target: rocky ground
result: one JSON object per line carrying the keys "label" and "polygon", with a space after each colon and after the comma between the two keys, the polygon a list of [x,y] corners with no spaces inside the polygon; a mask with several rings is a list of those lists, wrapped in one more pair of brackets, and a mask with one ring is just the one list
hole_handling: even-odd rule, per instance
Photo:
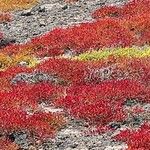
{"label": "rocky ground", "polygon": [[0,29],[4,32],[6,37],[13,39],[20,43],[24,42],[35,36],[40,35],[46,32],[51,30],[56,27],[65,27],[73,24],[77,24],[81,22],[88,22],[92,21],[91,15],[91,12],[100,7],[104,5],[121,5],[128,1],[129,0],[79,0],[78,2],[72,3],[65,3],[64,0],[40,0],[39,4],[34,7],[31,9],[21,11],[13,12],[13,21],[9,23],[6,23],[0,24]]}
{"label": "rocky ground", "polygon": [[[44,33],[51,30],[56,27],[64,27],[82,22],[88,22],[92,21],[90,13],[101,6],[106,5],[121,5],[128,1],[126,0],[79,0],[78,2],[70,4],[63,1],[65,0],[42,0],[39,4],[31,9],[22,11],[12,12],[13,16],[13,22],[0,24],[0,28],[7,38],[14,39],[18,43],[22,43],[27,41],[31,38]],[[111,139],[111,137],[122,129],[126,127],[126,125],[117,125],[113,126],[117,129],[115,133],[109,132],[106,134],[99,135],[97,134],[82,134],[89,129],[86,123],[69,118],[68,119],[70,120],[66,127],[59,131],[57,135],[54,139],[45,141],[44,143],[36,147],[30,146],[30,142],[26,134],[22,133],[14,135],[15,141],[25,149],[35,150],[94,150],[124,150],[127,146],[123,143],[117,142]],[[136,120],[132,123],[136,123],[138,124],[141,120]],[[150,110],[149,107],[144,105],[145,109]]]}
{"label": "rocky ground", "polygon": [[[140,104],[133,101],[128,101],[125,105],[126,110],[131,110],[133,107],[140,106],[145,110],[144,114],[139,115],[135,116],[129,116],[127,121],[122,123],[116,122],[112,122],[108,125],[114,130],[107,132],[103,134],[98,134],[95,129],[95,128],[91,126],[90,127],[88,123],[81,121],[83,120],[78,120],[71,118],[68,116],[66,116],[67,120],[68,120],[68,124],[61,129],[56,135],[57,136],[53,139],[46,139],[44,142],[40,143],[37,139],[37,143],[33,146],[31,142],[25,133],[17,133],[15,136],[15,142],[19,144],[23,149],[24,150],[126,150],[127,146],[125,143],[116,141],[112,137],[116,135],[122,130],[127,129],[138,129],[139,125],[142,124],[143,120],[145,120],[150,121],[150,105],[148,104]],[[59,111],[59,109],[57,109],[47,108],[48,111],[53,111],[54,113],[54,110]]]}

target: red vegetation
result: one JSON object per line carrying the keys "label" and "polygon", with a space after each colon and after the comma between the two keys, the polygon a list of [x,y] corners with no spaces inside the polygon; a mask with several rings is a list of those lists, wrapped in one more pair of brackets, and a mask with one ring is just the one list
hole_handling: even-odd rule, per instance
{"label": "red vegetation", "polygon": [[0,141],[1,150],[18,150],[19,148],[16,144],[11,142],[8,140],[4,138],[1,138]]}
{"label": "red vegetation", "polygon": [[[37,83],[39,84],[31,85],[24,84],[22,85],[17,85],[12,87],[12,91],[8,91],[2,92],[0,94],[0,128],[1,132],[6,134],[10,133],[24,130],[25,131],[35,135],[35,134],[41,137],[53,136],[56,131],[63,125],[65,124],[65,120],[62,115],[55,113],[50,113],[40,112],[39,108],[38,103],[47,100],[47,101],[52,103],[55,99],[60,98],[64,94],[60,93],[62,92],[62,88],[55,86],[53,86],[47,83]],[[28,110],[32,110],[32,114],[29,115],[29,114]]]}
{"label": "red vegetation", "polygon": [[118,19],[116,18],[121,19],[126,19],[134,17],[137,15],[142,14],[149,14],[150,10],[149,9],[150,5],[150,1],[148,0],[133,0],[129,2],[121,7],[113,6],[105,6],[98,9],[92,13],[92,17],[96,19],[108,17],[110,18],[112,17]]}
{"label": "red vegetation", "polygon": [[150,8],[150,1],[148,0],[143,0],[145,1],[141,0],[132,0],[132,1],[123,6],[122,9],[124,17],[130,17],[141,14],[145,13],[148,14],[150,13],[149,6]]}
{"label": "red vegetation", "polygon": [[124,26],[130,30],[130,32],[132,32],[137,39],[137,43],[136,44],[140,45],[149,44],[150,40],[150,31],[149,33],[150,25],[150,15],[148,14],[139,14],[141,15],[137,15],[128,19],[124,19],[121,21]]}
{"label": "red vegetation", "polygon": [[40,64],[36,67],[36,70],[42,71],[42,72],[51,74],[55,74],[59,77],[64,79],[64,80],[68,82],[79,83],[83,82],[84,76],[85,63],[84,62],[72,61],[68,59],[54,59],[52,58],[45,62]]}
{"label": "red vegetation", "polygon": [[133,131],[129,130],[121,131],[122,132],[115,137],[117,140],[121,140],[127,143],[128,147],[128,150],[139,149],[144,150],[148,150],[150,146],[150,125],[148,124],[143,124],[137,131]]}
{"label": "red vegetation", "polygon": [[70,83],[75,84],[91,84],[98,83],[104,80],[115,79],[121,79],[126,78],[130,79],[139,80],[144,83],[144,84],[149,85],[150,80],[149,75],[150,64],[149,63],[149,58],[139,58],[141,59],[135,58],[118,58],[118,59],[109,57],[110,58],[104,61],[96,61],[98,62],[88,61],[84,62],[84,61],[73,60],[65,59],[50,59],[47,61],[37,66],[36,69],[37,70],[50,74],[55,74],[59,77]]}
{"label": "red vegetation", "polygon": [[0,83],[1,87],[0,85],[0,90],[4,91],[7,90],[11,90],[12,89],[11,82],[11,81],[17,74],[25,72],[28,73],[32,71],[32,69],[22,67],[16,66],[15,67],[11,67],[9,68],[5,71],[0,71]]}
{"label": "red vegetation", "polygon": [[0,115],[0,128],[5,134],[9,134],[10,133],[24,130],[25,131],[28,133],[44,137],[50,136],[48,137],[54,136],[55,132],[63,125],[65,124],[65,122],[64,118],[60,115],[55,113],[55,114],[48,112],[50,113],[41,112],[37,112],[32,115],[28,115],[27,112],[24,111],[20,109],[6,108],[4,108],[0,107],[1,108]]}
{"label": "red vegetation", "polygon": [[150,26],[150,17],[149,12],[150,14],[149,6],[150,8],[150,1],[148,0],[144,0],[146,1],[141,0],[137,1],[138,0],[134,0],[121,7],[111,6],[106,6],[101,8],[97,10],[92,14],[93,18],[97,19],[101,18],[101,22],[104,18],[112,18],[116,20],[129,30],[129,32],[134,34],[134,37],[138,40],[133,44],[140,45],[149,44],[150,40],[150,34],[149,30]]}
{"label": "red vegetation", "polygon": [[118,59],[111,57],[108,59],[104,62],[103,61],[103,65],[110,64],[108,65],[113,65],[114,67],[114,69],[112,69],[112,73],[111,77],[114,79],[118,79],[121,78],[119,79],[127,78],[137,80],[139,80],[146,85],[149,85],[150,80],[149,76],[150,64],[149,65],[150,58],[124,58]]}
{"label": "red vegetation", "polygon": [[11,15],[7,13],[0,13],[0,23],[8,22],[12,21]]}
{"label": "red vegetation", "polygon": [[52,113],[47,113],[40,112],[36,113],[31,116],[27,119],[26,128],[32,133],[38,134],[41,137],[51,137],[49,136],[53,137],[58,129],[59,129],[64,125],[66,121],[65,121],[64,117],[59,114],[55,113],[56,114]]}
{"label": "red vegetation", "polygon": [[0,108],[1,108],[0,115],[0,129],[4,132],[9,133],[10,131],[10,133],[17,130],[20,131],[18,130],[22,130],[22,128],[25,128],[26,120],[26,116],[27,114],[23,111],[15,108],[14,110],[14,108],[10,108],[6,107],[4,109],[1,105]]}
{"label": "red vegetation", "polygon": [[92,13],[92,17],[95,19],[104,18],[108,17],[119,18],[123,17],[122,8],[115,6],[103,6],[105,7],[100,7],[102,8],[98,9]]}
{"label": "red vegetation", "polygon": [[[106,81],[96,85],[88,85],[74,86],[68,89],[67,94],[67,96],[63,99],[58,100],[54,103],[58,106],[63,107],[73,115],[74,117],[87,120],[91,122],[95,122],[101,123],[101,124],[110,122],[116,120],[114,121],[119,121],[124,119],[125,115],[123,112],[122,106],[125,101],[129,98],[130,99],[136,99],[144,101],[145,100],[149,99],[149,92],[146,87],[141,84],[138,82],[130,80],[114,80],[110,81]],[[115,110],[112,109],[114,108]]]}
{"label": "red vegetation", "polygon": [[69,27],[65,29],[56,29],[42,36],[32,39],[32,43],[38,47],[43,47],[45,52],[45,48],[48,52],[52,52],[57,49],[61,52],[65,51],[65,50],[69,49],[76,52],[76,53],[80,53],[86,51],[90,49],[106,47],[114,47],[121,46],[123,47],[132,45],[134,43],[135,39],[128,29],[124,28],[118,21],[111,19],[105,19],[103,20],[91,23],[82,23],[78,26]]}
{"label": "red vegetation", "polygon": [[15,107],[19,108],[26,109],[27,107],[36,108],[39,102],[46,101],[52,101],[63,96],[63,88],[61,87],[56,86],[46,83],[38,83],[36,84],[31,85],[29,84],[24,84],[12,86],[12,90],[10,91],[4,91],[0,93],[0,105],[4,107],[8,107],[7,106],[11,107]]}

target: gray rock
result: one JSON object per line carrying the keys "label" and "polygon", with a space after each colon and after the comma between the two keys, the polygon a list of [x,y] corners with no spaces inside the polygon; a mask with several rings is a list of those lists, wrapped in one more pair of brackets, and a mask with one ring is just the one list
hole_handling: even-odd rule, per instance
{"label": "gray rock", "polygon": [[0,39],[0,48],[3,48],[9,45],[10,44],[12,44],[16,42],[16,40],[14,39],[6,38],[2,38],[4,39]]}
{"label": "gray rock", "polygon": [[41,11],[45,11],[43,12],[48,11],[52,10],[52,8],[57,4],[53,3],[55,4],[44,4],[39,7],[40,12]]}
{"label": "gray rock", "polygon": [[32,9],[26,9],[28,10],[23,10],[23,13],[22,11],[21,16],[30,16],[34,14],[32,11]]}

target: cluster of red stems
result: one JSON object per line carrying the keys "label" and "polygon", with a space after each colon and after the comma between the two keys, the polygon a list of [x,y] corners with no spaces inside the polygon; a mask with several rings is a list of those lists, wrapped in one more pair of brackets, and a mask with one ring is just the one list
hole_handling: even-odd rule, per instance
{"label": "cluster of red stems", "polygon": [[[21,66],[11,67],[4,71],[0,71],[0,129],[4,139],[11,133],[18,132],[23,130],[31,135],[35,135],[41,137],[53,137],[55,134],[66,122],[65,118],[62,113],[54,112],[56,113],[42,111],[39,104],[44,101],[54,105],[53,106],[63,108],[65,112],[77,119],[82,119],[86,121],[91,125],[101,126],[105,127],[112,122],[121,122],[127,119],[128,115],[123,108],[125,102],[129,99],[135,99],[140,102],[146,103],[150,103],[150,62],[150,58],[115,58],[111,56],[107,60],[93,61],[86,61],[73,60],[62,58],[57,58],[53,57],[46,61],[38,65],[34,68],[26,68]],[[83,23],[78,26],[69,27],[65,29],[59,28],[53,30],[39,37],[33,38],[30,42],[21,45],[13,44],[1,49],[1,52],[9,55],[14,55],[18,53],[33,54],[38,57],[49,56],[55,56],[63,54],[69,50],[78,54],[93,49],[98,49],[104,47],[125,47],[135,45],[149,44],[150,40],[150,17],[149,13],[150,1],[135,0],[121,7],[109,6],[103,7],[95,11],[92,16],[97,20],[91,23]],[[138,131],[131,131],[129,130],[123,131],[116,137],[116,139],[125,141],[128,145],[128,150],[133,150],[137,149],[148,150],[150,146],[150,127],[148,123],[144,123]],[[48,74],[55,74],[59,78],[65,81],[61,84],[56,84],[48,82],[30,83],[20,82],[15,85],[10,81],[19,73],[34,73],[36,72],[42,72]],[[9,141],[6,141],[3,150],[9,149],[8,147]],[[2,34],[0,34],[0,38],[2,38]]]}

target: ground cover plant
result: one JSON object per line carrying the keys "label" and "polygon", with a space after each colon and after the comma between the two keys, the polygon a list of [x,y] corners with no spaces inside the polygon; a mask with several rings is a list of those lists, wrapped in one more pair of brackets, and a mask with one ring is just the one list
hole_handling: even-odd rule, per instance
{"label": "ground cover plant", "polygon": [[0,16],[0,23],[6,22],[10,22],[12,19],[10,14],[8,13],[1,13]]}
{"label": "ground cover plant", "polygon": [[14,1],[8,0],[1,0],[0,6],[0,10],[1,12],[5,12],[15,10],[22,9],[26,9],[31,7],[37,3],[37,0],[23,0],[19,1],[15,0]]}
{"label": "ground cover plant", "polygon": [[140,48],[136,47],[128,47],[127,48],[123,48],[107,49],[102,50],[104,51],[99,50],[101,51],[94,51],[94,50],[90,52],[88,52],[81,54],[80,55],[76,57],[76,59],[83,60],[95,60],[108,59],[108,58],[113,56],[114,57],[118,58],[119,57],[125,57],[138,58],[145,57],[145,58],[150,56],[150,51],[149,47],[144,48],[144,46],[142,50]]}
{"label": "ground cover plant", "polygon": [[[111,6],[102,7],[91,14],[96,21],[89,23],[83,23],[65,28],[57,28],[42,35],[34,38],[24,44],[11,44],[0,48],[0,134],[1,132],[0,147],[4,150],[16,150],[20,148],[15,142],[11,140],[10,136],[17,132],[24,131],[32,138],[34,144],[36,143],[35,139],[38,137],[41,141],[46,138],[54,138],[58,131],[67,124],[67,115],[77,120],[81,120],[88,123],[90,127],[95,126],[100,135],[105,128],[107,133],[110,128],[110,124],[114,122],[122,124],[128,121],[130,115],[133,117],[146,111],[141,106],[150,103],[150,48],[149,43],[150,39],[149,32],[150,26],[149,17],[149,8],[150,4],[148,0],[142,2],[141,0],[130,2],[121,7]],[[127,150],[135,150],[137,149],[148,150],[150,141],[149,134],[150,130],[149,123],[149,117],[145,117],[138,127],[137,131],[128,129],[114,136],[114,139],[125,142],[128,146]],[[17,4],[15,0],[7,6],[5,1],[0,2],[0,11],[8,11],[12,9],[18,9],[27,8],[36,1],[24,1]],[[46,112],[40,105],[45,102],[47,105],[62,109],[62,112]],[[142,105],[130,110],[130,114],[127,110],[126,107],[128,101],[134,101]],[[41,73],[45,78],[41,79],[27,79],[29,76]],[[1,14],[0,17],[1,22],[9,21],[9,16]],[[0,33],[0,40],[3,39],[3,34]],[[71,58],[65,55],[71,52]]]}

